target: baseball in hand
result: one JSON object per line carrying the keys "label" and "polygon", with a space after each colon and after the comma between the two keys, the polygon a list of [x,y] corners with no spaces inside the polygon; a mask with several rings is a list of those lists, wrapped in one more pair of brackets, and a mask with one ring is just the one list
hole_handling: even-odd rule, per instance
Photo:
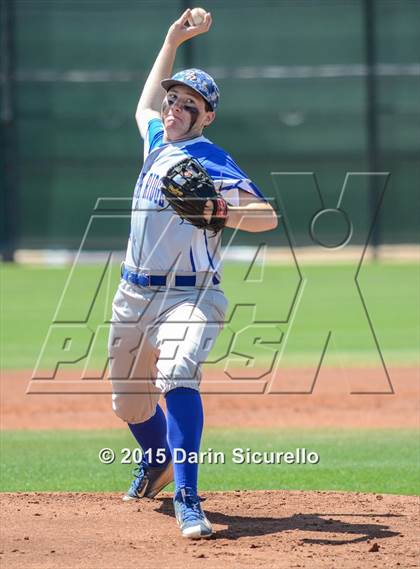
{"label": "baseball in hand", "polygon": [[202,24],[204,20],[206,13],[206,11],[202,8],[198,7],[191,9],[191,15],[189,19],[191,25],[197,26]]}

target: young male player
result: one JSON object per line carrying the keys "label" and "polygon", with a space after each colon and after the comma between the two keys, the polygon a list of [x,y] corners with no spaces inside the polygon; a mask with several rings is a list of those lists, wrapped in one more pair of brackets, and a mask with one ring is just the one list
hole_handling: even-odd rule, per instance
{"label": "young male player", "polygon": [[[196,538],[211,536],[212,528],[202,510],[197,492],[198,464],[190,460],[172,461],[172,455],[193,456],[198,454],[203,426],[203,411],[200,393],[201,367],[220,331],[228,302],[221,288],[220,233],[215,236],[205,228],[200,229],[180,218],[168,204],[161,190],[162,180],[171,168],[186,158],[195,158],[210,176],[219,194],[220,211],[215,212],[215,201],[207,201],[204,216],[208,223],[217,214],[225,226],[255,232],[271,230],[277,226],[276,215],[261,193],[227,153],[203,136],[203,131],[215,120],[219,97],[218,86],[208,74],[198,69],[184,70],[171,77],[177,49],[183,42],[208,31],[211,25],[211,16],[208,12],[200,26],[191,25],[191,11],[187,10],[171,26],[143,89],[136,112],[136,118],[144,143],[144,163],[134,191],[130,236],[121,281],[114,299],[112,322],[109,343],[110,375],[113,385],[113,410],[126,422],[145,455],[124,500],[153,497],[174,479],[175,486],[174,501],[175,514],[183,537]],[[158,402],[163,393],[166,401],[166,417]],[[138,389],[132,379],[143,379]]]}

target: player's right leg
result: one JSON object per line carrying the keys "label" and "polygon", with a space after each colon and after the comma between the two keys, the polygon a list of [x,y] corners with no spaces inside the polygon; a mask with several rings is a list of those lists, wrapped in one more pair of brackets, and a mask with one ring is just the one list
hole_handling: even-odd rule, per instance
{"label": "player's right leg", "polygon": [[167,440],[167,427],[165,414],[159,404],[157,406],[155,415],[145,422],[133,424],[129,423],[130,430],[139,445],[145,452],[143,459],[137,466],[133,472],[134,478],[126,494],[124,495],[123,500],[127,501],[144,497],[153,498],[170,483],[173,481],[173,471],[171,455]]}
{"label": "player's right leg", "polygon": [[147,297],[128,285],[122,285],[118,290],[113,303],[113,314],[109,338],[109,376],[113,387],[112,402],[113,409],[117,416],[127,423],[133,435],[143,451],[143,459],[134,470],[134,480],[123,499],[127,500],[145,497],[152,498],[173,480],[172,460],[166,438],[166,419],[158,403],[161,392],[154,385],[156,374],[156,362],[159,352],[147,336],[145,324],[151,319],[151,314],[146,318],[142,312],[143,308],[147,307],[149,301]]}

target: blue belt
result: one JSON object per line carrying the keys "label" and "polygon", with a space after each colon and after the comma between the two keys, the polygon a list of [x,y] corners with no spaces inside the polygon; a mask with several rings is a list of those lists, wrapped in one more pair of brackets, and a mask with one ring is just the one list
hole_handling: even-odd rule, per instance
{"label": "blue belt", "polygon": [[[148,286],[166,286],[167,276],[163,275],[143,274],[131,271],[123,267],[122,270],[121,277],[128,282],[137,286],[147,287]],[[174,287],[196,286],[197,276],[179,275],[175,275],[175,280]],[[219,284],[220,280],[214,274],[211,281],[215,285]]]}

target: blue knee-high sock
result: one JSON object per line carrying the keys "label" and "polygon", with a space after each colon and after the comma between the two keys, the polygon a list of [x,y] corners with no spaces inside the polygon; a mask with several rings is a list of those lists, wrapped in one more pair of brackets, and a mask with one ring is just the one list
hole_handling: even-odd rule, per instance
{"label": "blue knee-high sock", "polygon": [[[165,415],[161,407],[157,404],[156,413],[151,418],[144,422],[135,424],[127,423],[134,437],[144,452],[151,450],[151,460],[148,459],[149,453],[144,456],[148,465],[152,467],[156,467],[163,466],[171,457],[170,450],[167,441],[167,425]],[[166,459],[165,463],[160,462],[161,454],[157,454],[156,451],[161,448],[165,449],[165,455]]]}
{"label": "blue knee-high sock", "polygon": [[[199,453],[201,437],[203,428],[203,408],[200,393],[193,389],[180,387],[169,391],[166,395],[167,416],[168,430],[168,442],[173,457],[175,448],[185,449],[187,455],[191,452]],[[198,473],[198,464],[191,463],[186,461],[173,464],[174,472],[175,492],[181,487],[190,487],[197,491]]]}

